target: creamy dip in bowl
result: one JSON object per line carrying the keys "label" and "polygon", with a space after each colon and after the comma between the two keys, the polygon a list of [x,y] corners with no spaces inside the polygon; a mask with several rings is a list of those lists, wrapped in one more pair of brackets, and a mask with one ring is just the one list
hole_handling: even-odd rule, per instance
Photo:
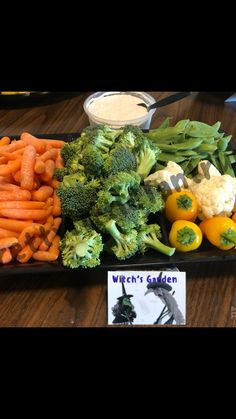
{"label": "creamy dip in bowl", "polygon": [[145,92],[97,92],[87,98],[84,104],[84,109],[89,119],[90,124],[105,124],[117,129],[128,124],[137,126],[148,129],[150,125],[152,117],[155,111],[155,109],[149,112],[142,106],[137,106],[138,103],[144,103],[148,106],[156,101],[154,98]]}

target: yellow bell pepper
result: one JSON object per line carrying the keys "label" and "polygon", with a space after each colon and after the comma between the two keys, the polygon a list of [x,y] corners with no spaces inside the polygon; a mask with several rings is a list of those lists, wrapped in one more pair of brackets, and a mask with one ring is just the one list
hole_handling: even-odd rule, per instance
{"label": "yellow bell pepper", "polygon": [[169,240],[171,245],[181,252],[187,252],[195,250],[201,246],[202,240],[202,233],[200,229],[197,225],[190,221],[182,220],[178,220],[173,223],[171,230],[169,234]]}
{"label": "yellow bell pepper", "polygon": [[178,220],[186,220],[194,222],[197,217],[198,208],[197,207],[197,202],[195,196],[189,191],[179,191],[181,192],[176,192],[168,196],[165,205],[165,215],[167,219],[171,222]]}
{"label": "yellow bell pepper", "polygon": [[212,244],[222,250],[227,250],[231,249],[236,246],[236,224],[233,219],[231,219],[228,217],[223,217],[218,216],[202,221],[199,226],[203,233],[207,238],[210,242]]}

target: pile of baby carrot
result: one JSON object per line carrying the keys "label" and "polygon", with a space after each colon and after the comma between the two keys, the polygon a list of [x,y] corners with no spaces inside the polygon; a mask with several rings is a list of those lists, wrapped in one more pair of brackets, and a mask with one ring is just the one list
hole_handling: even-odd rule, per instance
{"label": "pile of baby carrot", "polygon": [[16,260],[21,263],[27,263],[31,258],[40,261],[54,261],[58,258],[60,237],[57,233],[61,223],[61,213],[60,200],[56,193],[59,182],[53,177],[55,168],[64,167],[60,152],[64,144],[62,140],[39,139],[26,132],[21,134],[20,139],[11,141],[9,137],[3,137],[0,141],[0,263],[6,264]]}

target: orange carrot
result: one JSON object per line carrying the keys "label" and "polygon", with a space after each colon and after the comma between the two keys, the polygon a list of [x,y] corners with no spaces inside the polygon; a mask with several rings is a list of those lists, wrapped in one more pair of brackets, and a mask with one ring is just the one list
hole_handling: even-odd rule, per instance
{"label": "orange carrot", "polygon": [[37,157],[34,168],[35,173],[40,174],[42,174],[45,170],[45,163],[41,160],[38,158]]}
{"label": "orange carrot", "polygon": [[41,162],[46,162],[47,160],[52,159],[52,160],[56,159],[58,154],[57,149],[53,148],[51,148],[51,149],[47,151],[40,156],[39,155],[38,160],[43,161]]}
{"label": "orange carrot", "polygon": [[36,150],[34,146],[30,145],[28,145],[25,149],[25,150],[22,157],[21,170],[21,188],[24,189],[29,190],[29,191],[33,189],[34,179],[34,167],[36,155]]}
{"label": "orange carrot", "polygon": [[7,217],[12,218],[10,219],[29,220],[34,220],[36,221],[45,219],[51,214],[52,208],[53,207],[50,207],[46,209],[1,209],[0,212],[0,216]]}
{"label": "orange carrot", "polygon": [[61,214],[61,202],[59,196],[58,197],[57,193],[55,189],[53,196],[53,213],[52,211],[53,216],[60,216]]}
{"label": "orange carrot", "polygon": [[40,261],[44,261],[49,262],[57,260],[58,256],[59,256],[59,252],[60,236],[56,235],[54,239],[50,248],[49,251],[38,251],[33,254],[33,259]]}
{"label": "orange carrot", "polygon": [[0,141],[0,147],[10,144],[10,140],[11,141],[9,137],[2,137]]}
{"label": "orange carrot", "polygon": [[0,251],[0,263],[5,264],[7,264],[11,262],[12,260],[12,255],[9,248],[7,248]]}
{"label": "orange carrot", "polygon": [[6,176],[0,176],[0,182],[7,183],[14,183],[14,179],[12,175],[14,174],[10,174]]}
{"label": "orange carrot", "polygon": [[40,244],[39,250],[45,251],[48,250],[52,243],[54,239],[61,224],[62,220],[59,216],[58,218],[55,218],[54,223],[52,229],[49,233],[47,237],[47,240],[44,240],[41,245]]}
{"label": "orange carrot", "polygon": [[42,225],[37,223],[33,223],[25,227],[20,234],[18,238],[18,241],[21,247],[25,246],[24,245],[29,243],[33,236],[38,236],[43,234],[43,231],[44,229]]}
{"label": "orange carrot", "polygon": [[56,259],[57,257],[58,259],[59,253],[60,237],[59,235],[56,235],[52,242],[52,243],[49,249],[49,253],[52,255],[57,255]]}
{"label": "orange carrot", "polygon": [[59,187],[60,183],[56,178],[53,178],[51,181],[47,182],[48,184],[49,185],[55,189],[57,189]]}
{"label": "orange carrot", "polygon": [[15,182],[20,183],[21,183],[21,171],[19,170],[13,174],[13,179],[14,177]]}
{"label": "orange carrot", "polygon": [[48,182],[52,180],[54,174],[55,166],[55,162],[52,160],[50,159],[45,162],[45,170],[43,174],[41,176],[42,181],[44,182]]}
{"label": "orange carrot", "polygon": [[54,222],[54,219],[52,215],[51,215],[47,218],[46,223],[46,224],[50,224],[48,225],[52,226]]}
{"label": "orange carrot", "polygon": [[56,168],[63,168],[64,166],[64,162],[62,157],[61,156],[61,149],[58,149],[58,151],[55,163],[56,164]]}
{"label": "orange carrot", "polygon": [[66,141],[61,140],[47,139],[43,139],[41,140],[45,143],[46,147],[47,145],[51,145],[54,148],[62,148],[64,146],[65,142]]}
{"label": "orange carrot", "polygon": [[[45,209],[45,202],[35,201],[0,201],[0,209],[4,209],[9,208],[16,209],[14,208],[23,209]],[[50,207],[52,204],[51,202],[51,204]]]}
{"label": "orange carrot", "polygon": [[20,187],[11,183],[4,182],[0,182],[0,191],[21,191]]}
{"label": "orange carrot", "polygon": [[2,156],[1,158],[0,156],[0,164],[2,165],[3,164],[7,164],[8,160],[6,157]]}
{"label": "orange carrot", "polygon": [[5,152],[13,152],[22,148],[26,146],[26,143],[23,141],[20,140],[16,141],[12,141],[11,144],[4,146],[0,147],[0,154],[1,156],[4,155]]}
{"label": "orange carrot", "polygon": [[0,218],[0,228],[9,229],[9,230],[13,230],[20,233],[22,230],[33,222],[32,219],[28,221],[24,221],[12,219]]}
{"label": "orange carrot", "polygon": [[15,191],[17,190],[11,191],[0,191],[0,201],[15,201],[13,200],[20,201],[26,201],[31,199],[31,194],[29,191],[23,190]]}
{"label": "orange carrot", "polygon": [[46,143],[44,143],[44,141],[38,139],[29,133],[25,132],[23,133],[22,133],[20,137],[25,143],[29,145],[33,145],[38,153],[40,154],[44,153],[46,145]]}
{"label": "orange carrot", "polygon": [[9,230],[2,228],[0,228],[0,238],[9,237],[14,237],[18,238],[19,234],[19,233]]}
{"label": "orange carrot", "polygon": [[53,193],[53,188],[49,186],[45,185],[42,185],[37,191],[33,191],[32,194],[32,199],[36,201],[43,201],[45,202],[49,196],[50,197]]}
{"label": "orange carrot", "polygon": [[10,237],[12,236],[8,237],[0,238],[0,250],[3,249],[8,248],[18,243],[18,239],[15,237]]}
{"label": "orange carrot", "polygon": [[6,176],[12,173],[18,171],[21,165],[21,159],[18,158],[18,159],[8,163],[9,164],[1,165],[0,168],[0,176]]}
{"label": "orange carrot", "polygon": [[39,237],[36,237],[28,244],[22,248],[17,255],[16,259],[21,263],[26,263],[29,261],[33,254],[38,248],[42,241],[43,240]]}

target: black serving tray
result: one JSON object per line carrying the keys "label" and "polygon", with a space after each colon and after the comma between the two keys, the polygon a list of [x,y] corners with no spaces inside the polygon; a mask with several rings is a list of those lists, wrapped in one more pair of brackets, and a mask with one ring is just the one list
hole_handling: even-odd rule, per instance
{"label": "black serving tray", "polygon": [[[198,250],[186,253],[176,252],[173,256],[169,257],[151,250],[144,255],[137,254],[131,258],[124,261],[119,261],[114,257],[103,252],[101,256],[101,264],[95,269],[114,270],[124,269],[128,270],[143,269],[152,269],[190,263],[194,264],[203,262],[230,261],[236,261],[236,250],[222,251],[213,246],[205,240]],[[58,261],[49,263],[34,261],[33,260],[25,264],[21,264],[17,262],[5,265],[0,265],[0,276],[24,274],[33,274],[40,273],[45,274],[67,272],[75,272],[80,271],[87,272],[89,271],[81,268],[73,270],[63,267],[60,257]],[[158,223],[161,227],[163,237],[162,241],[167,245],[170,226],[162,214],[158,214],[150,221]],[[57,134],[33,134],[38,138],[59,139],[69,142],[77,138],[81,134],[77,133]],[[64,219],[59,233],[62,237],[70,224],[68,220]],[[20,137],[12,135],[11,138],[17,139]]]}

